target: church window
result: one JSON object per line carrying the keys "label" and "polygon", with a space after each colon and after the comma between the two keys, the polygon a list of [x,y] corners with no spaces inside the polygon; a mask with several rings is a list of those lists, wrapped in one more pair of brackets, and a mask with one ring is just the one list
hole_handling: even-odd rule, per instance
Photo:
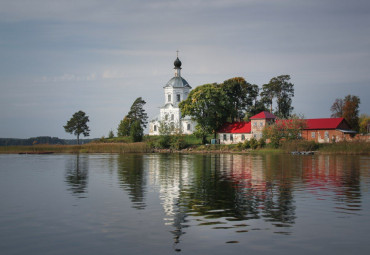
{"label": "church window", "polygon": [[174,120],[174,114],[171,114],[171,120]]}
{"label": "church window", "polygon": [[187,130],[191,130],[191,125],[189,124],[187,124]]}
{"label": "church window", "polygon": [[154,131],[157,131],[157,127],[158,126],[154,125]]}
{"label": "church window", "polygon": [[166,122],[168,119],[168,115],[166,113],[165,118]]}
{"label": "church window", "polygon": [[177,102],[180,102],[180,94],[177,94]]}
{"label": "church window", "polygon": [[168,102],[171,102],[171,95],[169,93],[168,98]]}

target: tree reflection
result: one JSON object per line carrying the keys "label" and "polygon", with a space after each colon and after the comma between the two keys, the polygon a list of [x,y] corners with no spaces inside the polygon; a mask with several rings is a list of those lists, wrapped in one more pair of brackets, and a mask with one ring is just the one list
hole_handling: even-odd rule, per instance
{"label": "tree reflection", "polygon": [[344,203],[346,208],[340,210],[358,210],[361,196],[360,187],[360,174],[359,163],[357,159],[350,160],[337,157],[320,155],[316,156],[268,155],[247,155],[225,154],[197,155],[167,154],[156,154],[154,155],[123,155],[119,157],[119,177],[123,188],[129,192],[134,208],[142,209],[146,206],[144,202],[146,182],[158,192],[165,215],[164,224],[172,227],[174,249],[180,252],[179,245],[186,228],[198,226],[216,229],[230,229],[235,228],[236,232],[248,231],[249,224],[261,225],[266,224],[276,233],[289,235],[296,220],[296,205],[295,200],[296,192],[307,192],[307,196],[311,196],[320,198],[331,196],[341,207]]}
{"label": "tree reflection", "polygon": [[80,198],[85,198],[84,194],[87,193],[88,175],[88,160],[87,156],[81,156],[78,154],[76,155],[71,157],[69,161],[67,161],[66,168],[66,182],[69,186],[69,190]]}
{"label": "tree reflection", "polygon": [[[295,208],[293,204],[293,200],[292,189],[290,181],[286,181],[284,176],[278,174],[285,171],[279,168],[280,164],[272,164],[276,168],[268,170],[276,177],[280,177],[280,180],[268,181],[266,174],[267,171],[261,163],[261,159],[243,155],[214,155],[209,157],[203,157],[195,162],[196,165],[194,169],[197,174],[197,180],[192,191],[188,193],[190,201],[189,207],[191,211],[195,211],[200,215],[204,216],[208,219],[215,218],[225,218],[231,221],[245,220],[262,218],[268,221],[284,223],[294,223]],[[263,161],[264,162],[272,159],[268,158]]]}
{"label": "tree reflection", "polygon": [[133,208],[139,209],[140,210],[146,208],[145,199],[145,195],[146,191],[145,190],[146,182],[144,172],[144,166],[143,155],[129,155],[121,154],[118,158],[118,175],[121,187],[128,192],[130,198],[133,204]]}

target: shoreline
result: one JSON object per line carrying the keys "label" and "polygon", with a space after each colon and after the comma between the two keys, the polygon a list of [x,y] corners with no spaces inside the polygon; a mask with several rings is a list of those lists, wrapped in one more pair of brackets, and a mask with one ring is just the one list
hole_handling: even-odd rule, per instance
{"label": "shoreline", "polygon": [[370,144],[361,150],[351,150],[351,148],[343,148],[335,150],[321,149],[313,151],[309,153],[299,153],[291,151],[287,151],[280,148],[276,149],[272,148],[247,149],[239,150],[227,147],[220,147],[216,148],[209,146],[204,149],[204,146],[199,149],[195,146],[179,150],[150,148],[146,143],[140,142],[142,143],[94,143],[79,145],[40,145],[18,146],[0,146],[0,154],[20,154],[33,155],[56,154],[91,154],[106,153],[115,154],[138,153],[156,153],[179,154],[272,154],[313,155],[365,155],[369,156],[370,152],[368,148]]}

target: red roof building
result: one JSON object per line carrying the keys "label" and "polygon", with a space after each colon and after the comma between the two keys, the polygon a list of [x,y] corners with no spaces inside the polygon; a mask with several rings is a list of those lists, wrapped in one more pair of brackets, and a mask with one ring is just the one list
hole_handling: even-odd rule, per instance
{"label": "red roof building", "polygon": [[[276,116],[266,111],[263,111],[251,117],[249,122],[243,122],[227,123],[218,131],[220,138],[220,144],[226,144],[242,142],[246,139],[250,139],[253,137],[257,139],[262,138],[262,131],[267,124],[279,121],[287,122],[291,120],[278,120]],[[344,118],[320,118],[318,119],[306,119],[306,126],[301,133],[302,139],[311,140],[321,143],[325,143],[335,141],[343,141],[341,140],[352,139],[349,137],[357,132],[352,131],[349,125]]]}
{"label": "red roof building", "polygon": [[251,122],[236,122],[232,123],[225,123],[221,128],[219,131],[219,133],[230,133],[234,134],[247,133],[251,133]]}
{"label": "red roof building", "polygon": [[259,113],[258,114],[253,116],[250,118],[251,120],[254,119],[276,119],[277,117],[269,112],[265,111],[263,111]]}

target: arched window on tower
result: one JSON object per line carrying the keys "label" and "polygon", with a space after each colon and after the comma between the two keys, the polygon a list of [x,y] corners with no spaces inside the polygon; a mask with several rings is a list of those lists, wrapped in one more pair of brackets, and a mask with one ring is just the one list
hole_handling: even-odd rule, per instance
{"label": "arched window on tower", "polygon": [[169,94],[168,97],[168,102],[171,102],[171,94]]}
{"label": "arched window on tower", "polygon": [[180,98],[181,100],[180,94],[177,94],[177,102],[180,102]]}

